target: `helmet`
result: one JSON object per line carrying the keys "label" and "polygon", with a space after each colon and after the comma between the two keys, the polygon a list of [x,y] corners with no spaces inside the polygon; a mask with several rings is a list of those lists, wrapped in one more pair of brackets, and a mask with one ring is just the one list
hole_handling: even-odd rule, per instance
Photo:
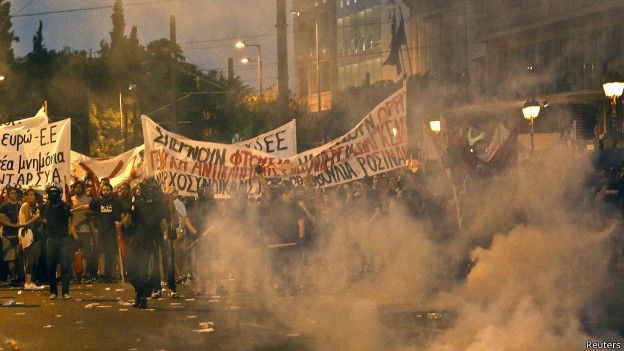
{"label": "helmet", "polygon": [[151,177],[145,179],[138,184],[136,191],[136,196],[139,201],[147,203],[157,202],[162,199],[162,195],[160,187],[156,180]]}
{"label": "helmet", "polygon": [[46,193],[57,192],[61,195],[63,191],[61,186],[55,183],[49,183],[45,188]]}
{"label": "helmet", "polygon": [[48,197],[49,201],[56,201],[60,200],[62,195],[63,191],[61,186],[55,183],[51,183],[47,185],[46,184],[45,190]]}

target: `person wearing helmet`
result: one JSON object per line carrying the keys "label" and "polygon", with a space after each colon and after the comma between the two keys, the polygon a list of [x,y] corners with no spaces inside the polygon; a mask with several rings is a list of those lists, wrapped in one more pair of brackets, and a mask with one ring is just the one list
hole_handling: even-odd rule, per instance
{"label": "person wearing helmet", "polygon": [[47,236],[46,243],[46,261],[48,272],[48,280],[50,284],[50,300],[55,300],[58,296],[58,281],[56,275],[56,265],[60,263],[61,269],[62,297],[66,300],[71,299],[69,292],[69,286],[71,275],[71,268],[72,254],[71,247],[72,243],[71,239],[79,240],[72,222],[71,208],[69,204],[62,200],[62,195],[63,191],[61,186],[57,184],[49,184],[46,188],[47,201],[43,206],[41,210],[41,217],[44,224],[44,230]]}
{"label": "person wearing helmet", "polygon": [[152,178],[145,178],[137,187],[129,215],[125,217],[123,222],[126,227],[132,227],[128,244],[128,277],[136,292],[136,297],[134,307],[143,309],[147,307],[147,299],[152,292],[156,284],[160,285],[157,254],[160,243],[168,238],[167,209],[158,183]]}

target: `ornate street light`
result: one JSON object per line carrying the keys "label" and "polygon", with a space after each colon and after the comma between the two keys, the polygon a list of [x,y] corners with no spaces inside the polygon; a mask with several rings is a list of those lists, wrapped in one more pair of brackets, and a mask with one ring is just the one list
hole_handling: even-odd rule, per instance
{"label": "ornate street light", "polygon": [[534,150],[534,123],[535,119],[539,116],[541,105],[534,99],[526,101],[523,107],[522,111],[524,118],[528,120],[530,125],[531,147],[531,154]]}
{"label": "ornate street light", "polygon": [[614,131],[616,130],[617,106],[617,99],[623,94],[624,88],[624,82],[610,82],[603,84],[603,89],[606,97],[610,99],[611,107],[611,125]]}
{"label": "ornate street light", "polygon": [[441,121],[439,120],[431,120],[429,123],[431,131],[437,134],[441,133]]}

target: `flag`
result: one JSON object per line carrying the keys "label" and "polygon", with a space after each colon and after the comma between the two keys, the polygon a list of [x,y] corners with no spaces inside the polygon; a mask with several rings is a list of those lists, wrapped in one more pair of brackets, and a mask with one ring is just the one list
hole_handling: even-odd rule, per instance
{"label": "flag", "polygon": [[482,150],[478,150],[477,157],[483,161],[490,162],[499,150],[505,143],[509,138],[511,134],[508,129],[501,124],[499,124],[494,133],[488,145],[484,146]]}
{"label": "flag", "polygon": [[403,45],[407,46],[407,38],[406,34],[404,21],[402,12],[401,10],[400,16],[401,16],[399,24],[397,30],[396,29],[397,44],[399,48]]}
{"label": "flag", "polygon": [[402,68],[400,57],[400,49],[401,45],[399,42],[399,38],[397,32],[396,16],[394,13],[392,17],[391,33],[391,37],[390,52],[388,57],[382,65],[391,65],[395,66],[397,71],[397,75],[401,74]]}

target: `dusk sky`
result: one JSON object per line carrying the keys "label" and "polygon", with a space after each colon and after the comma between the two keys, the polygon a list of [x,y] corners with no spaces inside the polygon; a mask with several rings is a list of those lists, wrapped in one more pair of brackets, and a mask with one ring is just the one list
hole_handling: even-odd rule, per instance
{"label": "dusk sky", "polygon": [[[240,58],[247,56],[255,58],[256,54],[255,48],[240,50],[233,48],[237,38],[245,39],[249,43],[261,45],[264,70],[264,88],[277,83],[276,63],[275,8],[275,0],[176,0],[165,2],[150,0],[125,0],[126,36],[133,25],[137,26],[140,42],[144,45],[156,39],[169,37],[169,17],[175,14],[177,23],[177,40],[182,47],[188,61],[204,69],[215,69],[227,71],[227,57],[233,57],[235,61],[235,71],[249,86],[256,87],[256,63],[251,63],[246,65],[240,64]],[[71,48],[97,51],[101,40],[110,40],[109,32],[112,26],[111,18],[112,8],[19,17],[19,16],[46,12],[98,7],[114,4],[114,0],[12,0],[11,15],[18,15],[12,19],[14,32],[20,37],[20,42],[13,46],[17,56],[23,56],[32,49],[32,38],[37,29],[38,21],[42,19],[44,26],[44,43],[48,49],[61,49],[66,46]],[[289,34],[289,53],[292,58],[292,42]],[[289,32],[292,31],[292,21],[289,17]],[[291,5],[288,1],[289,10]]]}

